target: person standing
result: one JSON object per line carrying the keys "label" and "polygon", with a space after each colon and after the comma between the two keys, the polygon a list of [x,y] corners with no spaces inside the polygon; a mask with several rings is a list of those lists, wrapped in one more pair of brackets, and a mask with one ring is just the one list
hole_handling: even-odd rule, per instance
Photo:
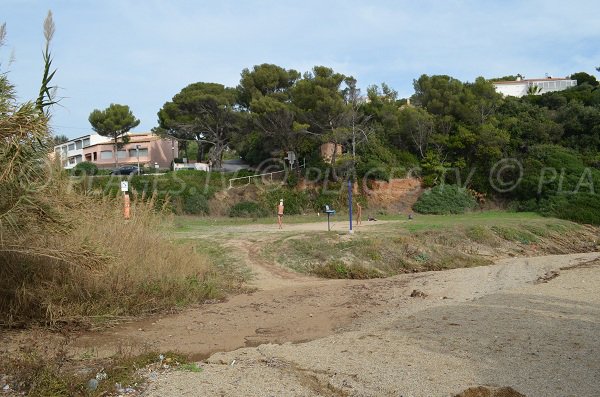
{"label": "person standing", "polygon": [[284,213],[284,208],[283,199],[280,199],[279,205],[277,207],[277,214],[279,229],[282,229],[282,221]]}
{"label": "person standing", "polygon": [[362,208],[361,204],[357,202],[356,222],[356,224],[357,226],[362,224]]}

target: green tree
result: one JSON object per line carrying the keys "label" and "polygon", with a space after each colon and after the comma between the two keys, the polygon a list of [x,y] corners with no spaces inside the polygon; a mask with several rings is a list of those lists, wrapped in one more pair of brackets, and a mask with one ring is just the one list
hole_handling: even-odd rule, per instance
{"label": "green tree", "polygon": [[[357,86],[357,80],[352,77],[347,77],[345,80],[346,87],[343,91],[344,99],[346,104],[345,115],[345,126],[341,127],[346,130],[351,143],[352,163],[353,170],[356,166],[357,160],[356,150],[358,145],[367,143],[369,138],[373,131],[371,120],[373,116],[365,113],[363,104],[365,104],[361,95],[361,91]],[[384,90],[388,91],[388,95],[397,95],[394,91],[393,94],[387,85],[384,85]]]}
{"label": "green tree", "polygon": [[578,85],[582,85],[582,84],[586,83],[594,87],[598,86],[600,84],[597,80],[596,77],[585,72],[579,72],[571,75],[570,78],[576,80]]}
{"label": "green tree", "polygon": [[[342,74],[334,72],[333,69],[322,66],[315,66],[312,71],[304,74],[303,78],[292,88],[292,102],[298,110],[300,119],[303,123],[308,125],[306,132],[321,141],[334,143],[334,149],[332,157],[332,163],[336,163],[338,145],[345,143],[348,137],[347,130],[347,110],[342,89],[342,85],[347,78]],[[337,179],[336,170],[333,166],[333,178]]]}
{"label": "green tree", "polygon": [[287,70],[279,66],[272,64],[255,65],[251,70],[247,69],[242,70],[240,82],[237,88],[239,104],[247,109],[251,109],[252,102],[257,101],[264,97],[269,97],[283,103],[289,102],[290,96],[290,89],[300,77],[300,73],[292,69]]}
{"label": "green tree", "polygon": [[210,158],[214,167],[221,168],[223,153],[235,135],[242,127],[245,120],[244,115],[236,108],[237,94],[236,90],[216,83],[199,82],[191,84],[184,88],[158,111],[159,126],[166,135],[179,139],[195,139],[198,143],[198,158],[200,158],[201,143],[211,145]]}
{"label": "green tree", "polygon": [[[306,137],[303,133],[308,126],[298,121],[297,112],[290,100],[292,87],[300,77],[300,73],[292,69],[288,70],[276,65],[269,64],[255,65],[252,70],[246,69],[242,70],[240,83],[237,88],[239,103],[252,113],[253,126],[252,133],[248,137],[254,140],[257,134],[264,138],[260,144],[269,149],[262,151],[266,154],[275,151],[293,151],[297,154],[306,148]],[[244,140],[249,143],[249,139]]]}
{"label": "green tree", "polygon": [[107,109],[101,110],[96,109],[92,111],[88,119],[94,131],[103,136],[112,138],[113,142],[113,153],[115,161],[115,168],[118,167],[118,155],[119,137],[123,142],[127,142],[126,134],[132,129],[139,125],[140,121],[135,117],[127,105],[111,104]]}
{"label": "green tree", "polygon": [[62,134],[58,135],[54,135],[52,138],[53,143],[55,146],[58,145],[65,143],[69,141],[69,138],[65,135]]}

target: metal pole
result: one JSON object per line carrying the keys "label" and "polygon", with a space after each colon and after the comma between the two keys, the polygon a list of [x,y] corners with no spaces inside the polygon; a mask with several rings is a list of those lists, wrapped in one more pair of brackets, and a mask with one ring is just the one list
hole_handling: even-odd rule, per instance
{"label": "metal pole", "polygon": [[348,196],[349,216],[349,233],[351,234],[353,233],[352,216],[352,182],[350,178],[348,180]]}
{"label": "metal pole", "polygon": [[137,171],[138,177],[140,174],[140,170],[139,153],[139,145],[136,145],[137,159]]}
{"label": "metal pole", "polygon": [[330,214],[328,211],[327,215],[328,219],[328,231],[330,231]]}

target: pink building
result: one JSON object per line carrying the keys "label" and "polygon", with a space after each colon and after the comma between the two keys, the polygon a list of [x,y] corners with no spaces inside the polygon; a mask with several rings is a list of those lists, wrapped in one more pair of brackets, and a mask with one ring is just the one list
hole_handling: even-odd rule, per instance
{"label": "pink building", "polygon": [[[169,168],[173,159],[178,157],[178,145],[176,141],[165,139],[151,133],[132,134],[128,134],[130,142],[120,145],[117,152],[117,161],[119,165],[137,165],[139,156],[140,166],[153,167],[157,165],[161,168]],[[86,161],[94,163],[100,168],[107,168],[111,169],[115,167],[114,147],[110,138],[93,135],[89,135],[55,146],[55,153],[61,156],[65,168],[71,168],[81,162]]]}

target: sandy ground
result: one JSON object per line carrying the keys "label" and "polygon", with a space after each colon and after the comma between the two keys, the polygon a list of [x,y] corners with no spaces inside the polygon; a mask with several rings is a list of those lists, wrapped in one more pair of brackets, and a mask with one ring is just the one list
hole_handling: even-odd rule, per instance
{"label": "sandy ground", "polygon": [[[250,347],[214,354],[200,364],[202,373],[174,371],[160,376],[151,382],[144,396],[398,396],[411,397],[452,396],[474,385],[509,386],[529,397],[590,397],[599,395],[600,383],[600,253],[574,255],[502,260],[493,266],[397,276],[386,280],[351,281],[319,281],[235,297],[227,302],[181,314],[179,319],[158,320],[139,333],[156,333],[157,348],[174,348],[203,357],[212,351],[228,351],[244,345]],[[410,297],[414,289],[425,293],[425,297]],[[125,338],[138,324],[133,324],[128,331],[119,330]]]}
{"label": "sandy ground", "polygon": [[[455,395],[472,386],[511,387],[529,397],[598,397],[600,393],[600,254],[595,253],[498,260],[494,266],[400,275],[386,279],[364,280],[323,280],[292,272],[262,259],[251,240],[243,237],[246,233],[256,233],[256,225],[221,227],[211,233],[237,233],[229,243],[246,257],[240,259],[254,271],[256,292],[234,295],[224,302],[196,306],[175,314],[157,316],[127,323],[99,332],[84,333],[69,339],[67,350],[72,358],[107,357],[120,353],[179,351],[198,361],[203,370],[199,373],[180,371],[152,374],[143,396],[376,396],[431,397]],[[322,223],[286,225],[287,230],[301,231],[322,229]],[[18,332],[2,341],[3,346],[19,346],[27,343]],[[260,225],[262,240],[278,232],[276,225]],[[366,232],[380,221],[365,224],[356,233]],[[347,228],[346,221],[333,225],[340,230]],[[36,339],[41,341],[49,336],[45,334]]]}

